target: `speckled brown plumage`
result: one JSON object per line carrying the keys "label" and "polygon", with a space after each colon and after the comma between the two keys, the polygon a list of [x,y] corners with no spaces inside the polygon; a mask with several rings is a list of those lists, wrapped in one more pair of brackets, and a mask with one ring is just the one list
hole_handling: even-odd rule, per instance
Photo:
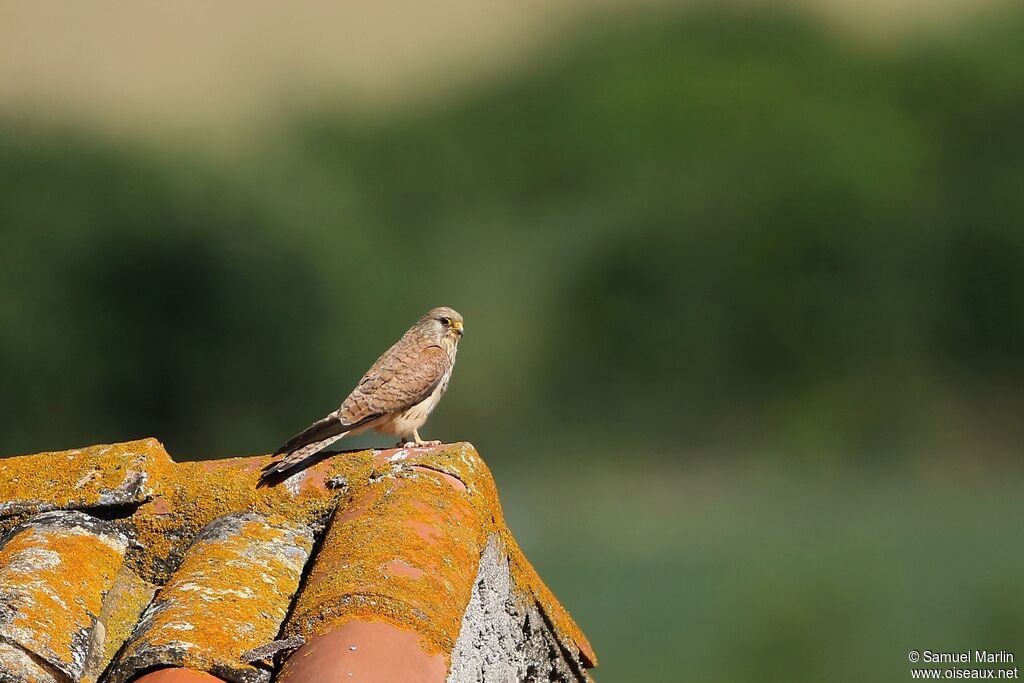
{"label": "speckled brown plumage", "polygon": [[343,437],[370,429],[399,437],[400,441],[416,445],[426,444],[417,433],[446,390],[454,364],[459,340],[463,333],[463,317],[449,307],[439,307],[428,312],[373,364],[339,408],[286,442],[276,453],[285,456],[266,467],[260,485],[271,483],[294,472],[313,462],[317,453]]}

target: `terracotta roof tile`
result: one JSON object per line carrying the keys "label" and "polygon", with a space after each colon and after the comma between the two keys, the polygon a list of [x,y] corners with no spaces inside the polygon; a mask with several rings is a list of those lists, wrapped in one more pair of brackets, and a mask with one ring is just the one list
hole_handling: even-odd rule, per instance
{"label": "terracotta roof tile", "polygon": [[281,626],[313,545],[313,533],[308,527],[281,519],[271,519],[255,513],[243,512],[223,516],[210,523],[197,537],[185,554],[180,566],[146,611],[109,678],[111,683],[124,683],[138,673],[164,664],[207,671],[234,683],[263,683],[271,678],[268,670],[241,662],[242,653],[274,639]]}
{"label": "terracotta roof tile", "polygon": [[35,656],[47,667],[73,680],[80,680],[90,673],[90,657],[95,639],[104,637],[96,625],[105,594],[112,588],[123,563],[128,541],[109,523],[76,511],[50,511],[33,516],[6,535],[0,553],[0,638]]}
{"label": "terracotta roof tile", "polygon": [[265,683],[283,662],[277,681],[305,683],[328,671],[360,674],[363,680],[462,681],[517,680],[586,681],[596,658],[583,635],[527,562],[504,523],[493,478],[471,445],[346,453],[324,461],[274,487],[257,489],[255,482],[268,456],[175,464],[156,440],[148,440],[7,459],[0,489],[0,529],[10,530],[0,546],[0,667],[0,680],[115,683],[220,680],[236,683]]}
{"label": "terracotta roof tile", "polygon": [[17,463],[15,468],[7,470],[0,484],[0,515],[7,516],[17,513],[28,513],[56,509],[87,509],[141,503],[151,495],[147,483],[155,466],[170,462],[167,454],[155,439],[23,456],[7,460],[5,465]]}

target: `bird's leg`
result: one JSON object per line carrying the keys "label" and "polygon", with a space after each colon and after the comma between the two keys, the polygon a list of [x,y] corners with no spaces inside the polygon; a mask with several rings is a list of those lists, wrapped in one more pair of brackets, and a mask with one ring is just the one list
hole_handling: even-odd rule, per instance
{"label": "bird's leg", "polygon": [[415,440],[417,445],[422,446],[436,446],[441,445],[442,442],[440,440],[436,440],[424,441],[419,435],[417,429],[414,429],[414,434]]}
{"label": "bird's leg", "polygon": [[428,441],[424,441],[419,435],[417,429],[413,429],[413,440],[400,443],[400,447],[406,448],[438,446],[442,442],[438,440]]}

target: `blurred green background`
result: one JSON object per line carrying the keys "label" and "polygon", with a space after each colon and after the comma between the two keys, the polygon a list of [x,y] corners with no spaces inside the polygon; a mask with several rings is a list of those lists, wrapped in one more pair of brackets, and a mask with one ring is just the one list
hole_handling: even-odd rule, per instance
{"label": "blurred green background", "polygon": [[[526,4],[507,27],[453,4],[451,25],[433,16],[429,40],[410,40],[421,18],[400,2],[381,22],[338,29],[369,36],[336,58],[342,69],[307,77],[301,41],[229,71],[231,87],[188,86],[218,72],[202,51],[176,50],[188,27],[152,20],[129,55],[117,52],[122,22],[58,26],[30,9],[6,7],[7,85],[0,87],[0,454],[9,455],[155,435],[180,459],[264,453],[335,406],[373,359],[430,306],[449,304],[466,315],[467,331],[450,391],[423,436],[474,442],[495,472],[508,519],[530,559],[587,632],[601,660],[598,681],[909,681],[908,650],[1006,649],[1024,658],[1024,467],[1024,12],[994,4],[981,12],[939,3],[859,21],[855,2],[766,10],[756,3],[688,8],[608,2],[598,12],[551,0]],[[232,42],[259,53],[264,35],[243,21]],[[47,54],[72,28],[99,41]],[[287,19],[268,35],[303,35]]]}

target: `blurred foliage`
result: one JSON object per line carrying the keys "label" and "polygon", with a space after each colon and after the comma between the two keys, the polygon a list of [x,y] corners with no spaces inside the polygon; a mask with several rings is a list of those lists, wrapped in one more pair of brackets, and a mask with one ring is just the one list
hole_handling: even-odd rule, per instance
{"label": "blurred foliage", "polygon": [[[1020,528],[1020,477],[962,477],[955,481],[913,482],[890,476],[778,476],[763,468],[716,466],[663,471],[657,479],[598,468],[582,475],[588,495],[568,498],[565,481],[533,481],[508,503],[515,527],[528,531],[530,556],[543,558],[542,574],[569,604],[602,658],[597,681],[700,681],[708,683],[910,681],[909,650],[962,651],[966,648],[1014,651],[1024,639],[1024,596],[1019,569],[1024,557]],[[546,531],[531,533],[530,519]]]}
{"label": "blurred foliage", "polygon": [[[596,28],[520,73],[457,100],[376,118],[337,110],[308,113],[229,163],[10,122],[0,127],[0,378],[0,453],[11,454],[156,435],[178,459],[266,452],[336,405],[373,359],[428,307],[447,303],[466,315],[467,333],[449,394],[423,436],[474,441],[499,475],[511,518],[529,553],[595,641],[608,680],[678,681],[671,664],[704,681],[898,679],[909,648],[1005,648],[1021,641],[1020,588],[1002,569],[1021,560],[1000,550],[1015,535],[1020,505],[979,491],[954,503],[927,495],[874,497],[875,479],[814,492],[818,482],[772,487],[770,475],[741,496],[730,485],[743,463],[765,458],[784,473],[929,465],[932,455],[952,456],[1003,477],[1024,436],[1024,69],[1024,14],[896,48],[854,46],[801,19],[732,9]],[[712,453],[721,470],[710,486],[739,507],[702,512],[689,501],[702,487],[651,494],[653,484]],[[624,461],[647,477],[591,491],[592,472]],[[574,520],[571,534],[548,536],[544,522],[564,514]],[[559,466],[558,484],[538,500],[534,487]],[[697,514],[698,532],[679,535],[675,521]],[[926,608],[956,594],[969,596],[942,612]]]}
{"label": "blurred foliage", "polygon": [[156,433],[178,452],[206,457],[265,450],[332,405],[379,351],[425,308],[443,302],[463,309],[469,321],[460,372],[432,433],[526,445],[553,431],[651,444],[682,438],[699,445],[729,442],[768,444],[782,451],[891,455],[942,432],[969,392],[1008,391],[1017,403],[1024,362],[1024,133],[1024,48],[1010,28],[892,53],[856,49],[801,21],[756,14],[702,14],[614,30],[552,54],[530,72],[446,106],[373,121],[336,112],[307,117],[232,168],[77,137],[8,125],[0,137],[0,224],[4,225],[2,371],[9,388],[2,396],[0,448],[9,453]]}

